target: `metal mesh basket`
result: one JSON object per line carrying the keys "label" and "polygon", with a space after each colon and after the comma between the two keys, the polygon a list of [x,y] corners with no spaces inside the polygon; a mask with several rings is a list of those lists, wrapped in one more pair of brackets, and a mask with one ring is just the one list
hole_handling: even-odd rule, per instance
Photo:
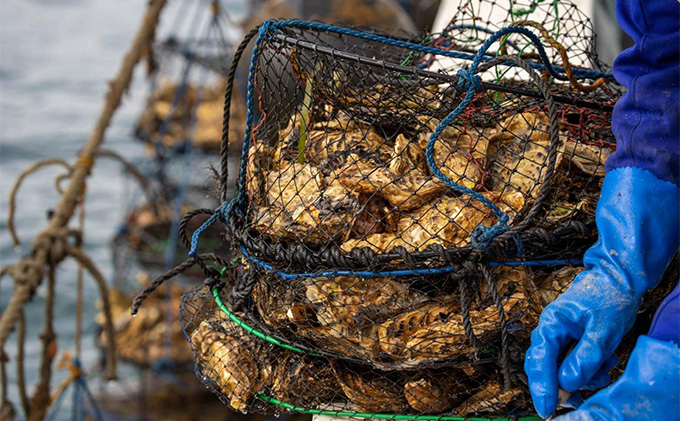
{"label": "metal mesh basket", "polygon": [[226,403],[237,410],[269,412],[284,409],[327,410],[348,413],[383,413],[414,416],[428,414],[448,417],[529,415],[531,407],[521,367],[529,333],[543,307],[566,289],[581,268],[569,266],[536,269],[496,266],[487,272],[489,278],[476,280],[451,277],[446,279],[417,277],[368,278],[354,277],[316,277],[285,279],[278,274],[241,263],[229,271],[229,283],[240,285],[244,277],[253,288],[248,292],[216,288],[213,293],[192,293],[183,297],[182,322],[194,352],[197,373]]}
{"label": "metal mesh basket", "polygon": [[[610,128],[611,107],[619,92],[608,73],[575,67],[566,60],[551,62],[563,52],[597,63],[596,58],[587,56],[589,40],[570,36],[535,35],[529,28],[547,31],[545,22],[524,21],[488,35],[475,54],[467,52],[474,43],[456,43],[462,32],[446,36],[446,49],[395,37],[302,21],[267,21],[259,30],[252,59],[247,105],[248,111],[237,197],[220,208],[219,215],[229,225],[235,240],[254,258],[295,272],[325,269],[373,270],[379,267],[415,268],[464,260],[477,249],[494,256],[544,258],[558,254],[565,259],[579,255],[583,247],[564,247],[563,239],[573,244],[579,236],[585,245],[593,241],[592,220],[607,157],[615,147]],[[524,56],[505,54],[511,43]],[[466,13],[460,22],[452,27],[468,28]],[[479,27],[464,30],[479,33]]]}
{"label": "metal mesh basket", "polygon": [[[593,54],[590,24],[572,5],[563,2],[514,4],[510,10],[492,1],[465,2],[442,34],[397,36],[303,21],[268,21],[248,34],[236,53],[230,71],[232,76],[249,42],[254,39],[246,100],[247,111],[236,198],[226,201],[230,115],[224,117],[222,152],[222,206],[215,211],[198,210],[185,216],[211,215],[188,241],[191,256],[208,277],[209,292],[187,294],[183,299],[182,322],[194,352],[197,375],[231,407],[241,411],[272,412],[286,411],[366,418],[459,420],[465,417],[523,417],[532,412],[522,366],[530,332],[543,308],[569,287],[580,268],[581,253],[594,241],[593,219],[606,159],[616,146],[610,127],[611,108],[621,91]],[[218,219],[227,226],[229,241],[240,250],[238,260],[220,273],[198,254],[199,236]],[[231,109],[232,79],[228,79],[225,110]]]}

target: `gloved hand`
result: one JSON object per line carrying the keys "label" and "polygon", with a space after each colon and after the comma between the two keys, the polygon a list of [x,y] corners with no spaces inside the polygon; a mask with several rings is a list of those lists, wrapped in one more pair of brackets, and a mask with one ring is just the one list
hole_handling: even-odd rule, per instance
{"label": "gloved hand", "polygon": [[626,369],[621,377],[609,387],[598,392],[583,403],[577,410],[556,418],[555,421],[617,421],[630,420],[641,421],[666,420],[670,421],[680,419],[680,348],[673,342],[659,340],[641,335],[629,359]]}
{"label": "gloved hand", "polygon": [[663,302],[656,313],[648,336],[640,336],[623,374],[613,385],[595,394],[576,410],[556,419],[556,421],[599,420],[680,420],[680,349],[678,345],[680,341],[680,284]]}
{"label": "gloved hand", "polygon": [[[596,213],[599,240],[584,254],[585,270],[578,275],[569,289],[543,310],[537,327],[531,334],[531,346],[525,356],[525,368],[535,408],[540,416],[547,417],[553,413],[557,404],[559,387],[573,393],[594,381],[601,383],[602,375],[607,369],[614,352],[624,335],[632,326],[643,295],[647,289],[656,286],[679,245],[678,223],[680,190],[675,184],[661,180],[648,171],[637,168],[620,168],[609,172],[605,177]],[[559,365],[559,360],[575,341],[575,346]]]}

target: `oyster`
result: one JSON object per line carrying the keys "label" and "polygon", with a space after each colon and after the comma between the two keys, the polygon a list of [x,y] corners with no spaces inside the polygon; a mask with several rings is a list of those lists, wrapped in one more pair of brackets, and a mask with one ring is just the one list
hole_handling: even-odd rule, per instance
{"label": "oyster", "polygon": [[320,278],[307,280],[306,296],[309,302],[316,307],[316,321],[323,326],[332,326],[341,321],[349,326],[372,324],[377,314],[391,314],[425,301],[426,296],[409,288],[404,284],[385,278],[340,277],[331,278]]}
{"label": "oyster", "polygon": [[265,277],[257,281],[253,289],[252,294],[253,301],[262,320],[269,326],[276,329],[291,325],[303,325],[308,323],[315,318],[313,307],[306,302],[302,294],[298,294],[298,290],[288,285],[277,284],[271,285]]}
{"label": "oyster", "polygon": [[476,416],[480,414],[495,414],[506,411],[511,408],[521,406],[521,402],[517,400],[523,396],[522,390],[518,388],[513,388],[503,391],[501,385],[495,381],[490,380],[477,392],[463,403],[456,411],[460,416]]}
{"label": "oyster", "polygon": [[382,253],[390,251],[399,246],[405,247],[407,251],[414,251],[414,248],[395,233],[388,232],[386,233],[381,233],[369,234],[364,238],[352,239],[348,240],[341,245],[341,249],[346,252],[350,252],[355,249],[362,248],[368,248],[377,253]]}
{"label": "oyster", "polygon": [[528,311],[525,317],[528,323],[535,323],[545,307],[556,299],[570,287],[576,276],[585,269],[582,267],[569,266],[555,270],[542,279],[538,281],[536,285],[530,286],[525,284],[526,289],[524,293],[528,297],[530,302]]}
{"label": "oyster", "polygon": [[318,358],[289,354],[276,361],[270,377],[270,390],[273,397],[284,402],[294,402],[299,405],[309,405],[320,404],[333,401],[340,395],[338,382],[328,361]]}
{"label": "oyster", "polygon": [[410,407],[419,413],[428,414],[433,414],[445,412],[458,405],[466,398],[470,395],[469,391],[472,387],[473,382],[461,371],[453,370],[445,373],[439,372],[435,373],[433,372],[423,373],[415,376],[406,383],[404,387],[404,395]]}
{"label": "oyster", "polygon": [[[109,292],[109,298],[112,305],[114,340],[118,357],[123,360],[142,366],[148,366],[161,359],[169,359],[179,366],[190,363],[192,359],[191,349],[187,344],[180,324],[175,321],[179,319],[180,305],[180,298],[184,291],[175,285],[163,286],[154,294],[149,297],[147,305],[141,307],[135,317],[131,317],[130,310],[131,298],[127,296],[119,289],[113,287]],[[109,340],[105,328],[97,337],[97,345],[104,348]],[[97,314],[96,321],[101,327],[106,323],[101,311]],[[148,282],[148,275],[140,272],[140,278]],[[175,322],[168,324],[168,311]]]}
{"label": "oyster", "polygon": [[267,193],[269,205],[260,207],[255,214],[252,223],[257,230],[275,239],[290,239],[315,244],[323,244],[335,239],[342,241],[352,226],[357,210],[360,206],[357,193],[353,193],[336,180],[325,186],[323,177],[318,170],[307,164],[287,164],[282,171],[270,173],[267,178]]}
{"label": "oyster", "polygon": [[[482,183],[483,170],[486,166],[487,160],[487,151],[490,142],[485,136],[475,136],[447,127],[433,145],[435,162],[445,176],[455,182],[471,189],[478,187]],[[421,133],[419,137],[420,146],[425,150],[432,133]]]}
{"label": "oyster", "polygon": [[354,220],[349,237],[352,238],[363,238],[375,234],[386,232],[392,232],[396,231],[400,214],[391,207],[388,202],[376,195],[372,196],[361,195],[358,200],[361,204],[361,208]]}
{"label": "oyster", "polygon": [[[446,247],[459,247],[466,246],[469,242],[470,233],[480,224],[489,225],[495,223],[495,217],[489,215],[490,211],[481,203],[469,198],[444,196],[431,204],[420,209],[415,212],[404,215],[398,224],[398,232],[402,241],[408,245],[406,249],[422,250],[431,244],[440,244]],[[524,204],[524,199],[522,195],[516,192],[508,192],[498,195],[493,192],[483,193],[485,197],[497,203],[500,210],[512,219],[520,211]]]}
{"label": "oyster", "polygon": [[251,206],[259,206],[263,205],[264,190],[266,186],[260,176],[260,172],[274,170],[270,166],[270,148],[263,144],[263,142],[254,140],[249,148],[246,169],[246,189]]}
{"label": "oyster", "polygon": [[[407,340],[404,346],[404,354],[409,362],[418,363],[425,361],[433,361],[465,355],[474,352],[474,348],[469,344],[465,336],[462,313],[453,313],[439,318],[415,331]],[[493,304],[481,310],[470,310],[470,317],[474,334],[481,339],[485,336],[497,333],[500,328],[500,320],[498,310]],[[504,312],[522,312],[527,306],[526,299],[521,293],[506,298],[503,306]]]}
{"label": "oyster", "polygon": [[377,330],[378,340],[382,352],[396,359],[404,359],[408,351],[407,345],[412,337],[422,329],[434,324],[438,321],[447,321],[456,317],[460,310],[460,306],[458,302],[453,299],[448,302],[432,303],[428,303],[417,308],[398,315],[379,325]]}
{"label": "oyster", "polygon": [[322,184],[322,177],[319,171],[311,165],[295,163],[289,163],[283,165],[280,171],[274,171],[269,173],[266,178],[266,189],[268,202],[270,206],[276,206],[290,214],[306,208],[317,200],[321,194]]}
{"label": "oyster", "polygon": [[[305,158],[307,162],[324,168],[328,163],[336,166],[338,158],[346,157],[348,151],[370,156],[386,162],[390,159],[392,150],[385,140],[371,126],[353,121],[343,113],[339,113],[335,118],[327,121],[312,122],[308,128],[305,144]],[[297,158],[301,116],[295,114],[291,118],[286,128],[279,132],[279,141],[274,158],[276,160],[293,159]]]}
{"label": "oyster", "polygon": [[347,397],[355,406],[357,411],[364,412],[400,412],[407,408],[407,404],[403,390],[403,385],[381,373],[343,364],[334,363],[332,366],[336,377],[342,389]]}
{"label": "oyster", "polygon": [[[494,157],[491,168],[492,187],[496,190],[503,191],[507,188],[520,192],[529,200],[535,198],[545,175],[545,169],[548,163],[548,154],[550,146],[549,125],[549,120],[544,112],[534,113],[525,112],[516,114],[499,123],[498,134],[491,139],[493,145],[490,149],[490,156]],[[556,165],[560,164],[558,159]]]}
{"label": "oyster", "polygon": [[575,164],[583,173],[589,176],[601,177],[605,177],[605,169],[604,165],[610,154],[612,153],[611,149],[602,146],[590,145],[579,142],[565,142],[564,147],[564,158],[569,160]]}
{"label": "oyster", "polygon": [[367,195],[377,194],[384,198],[393,206],[403,211],[409,211],[422,206],[445,192],[446,186],[438,180],[433,179],[418,169],[414,169],[403,175],[395,175],[387,168],[374,164],[363,159],[358,155],[352,153],[348,157],[344,166],[334,171],[334,176],[349,189]]}
{"label": "oyster", "polygon": [[428,174],[429,170],[427,164],[424,149],[415,142],[409,141],[403,134],[399,134],[396,138],[395,141],[393,154],[389,164],[389,168],[390,172],[396,175],[403,175],[405,174],[413,169],[418,169],[424,174]]}
{"label": "oyster", "polygon": [[222,320],[220,330],[213,326],[214,321],[203,321],[191,336],[191,343],[195,355],[197,368],[202,375],[214,381],[233,409],[239,411],[246,410],[249,398],[258,391],[267,379],[268,370],[262,370],[255,356],[262,361],[267,355],[263,349],[254,349],[254,343],[246,336],[245,332],[229,320]]}

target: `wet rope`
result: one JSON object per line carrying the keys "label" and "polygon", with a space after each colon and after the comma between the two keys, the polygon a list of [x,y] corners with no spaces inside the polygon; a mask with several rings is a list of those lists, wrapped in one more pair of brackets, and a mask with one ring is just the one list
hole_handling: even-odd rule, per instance
{"label": "wet rope", "polygon": [[[165,282],[184,272],[197,264],[197,260],[194,258],[189,258],[172,269],[154,279],[140,292],[134,297],[131,307],[131,312],[132,316],[136,315],[141,305],[146,298]],[[211,253],[206,253],[199,256],[201,260],[206,260],[214,262],[221,266],[226,266],[230,263],[222,257]],[[217,273],[219,276],[219,272],[215,270]]]}
{"label": "wet rope", "polygon": [[509,337],[508,327],[501,297],[498,293],[495,276],[490,271],[486,265],[480,263],[478,266],[479,270],[483,275],[486,282],[490,289],[492,298],[497,308],[501,327],[501,350],[500,363],[503,376],[503,390],[505,391],[510,389],[512,380],[512,376],[510,364]]}
{"label": "wet rope", "polygon": [[14,264],[11,272],[16,282],[16,286],[0,321],[0,350],[4,347],[8,337],[14,329],[24,304],[31,298],[41,283],[45,274],[45,269],[50,261],[50,250],[58,239],[50,236],[65,228],[73,215],[86,179],[89,176],[93,161],[93,155],[101,145],[104,139],[104,133],[130,84],[136,64],[140,61],[149,38],[153,35],[160,14],[167,0],[150,0],[141,25],[115,79],[111,82],[108,94],[99,118],[92,133],[73,168],[69,184],[64,194],[56,207],[48,227],[33,242],[30,255],[21,259],[18,263]]}
{"label": "wet rope", "polygon": [[253,37],[258,34],[260,26],[258,25],[249,31],[245,36],[233,55],[227,78],[227,84],[225,94],[225,99],[223,113],[223,122],[222,139],[220,149],[221,162],[220,181],[221,200],[224,202],[227,201],[228,171],[229,147],[229,124],[233,89],[235,84],[235,77],[241,57],[248,46]]}

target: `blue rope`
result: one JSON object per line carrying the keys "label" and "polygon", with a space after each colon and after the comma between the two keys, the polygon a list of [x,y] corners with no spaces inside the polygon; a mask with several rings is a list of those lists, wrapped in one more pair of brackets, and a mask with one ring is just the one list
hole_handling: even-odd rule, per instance
{"label": "blue rope", "polygon": [[227,225],[228,218],[227,217],[234,207],[237,201],[235,198],[218,207],[215,211],[192,235],[189,253],[190,258],[195,256],[199,245],[200,236],[219,219],[223,224]]}
{"label": "blue rope", "polygon": [[[272,271],[285,280],[291,280],[299,278],[317,278],[339,276],[346,276],[370,278],[381,277],[400,277],[444,274],[451,273],[461,269],[460,267],[452,266],[446,266],[435,268],[429,268],[398,270],[384,271],[356,271],[344,270],[298,273],[291,273],[275,270],[274,266],[260,260],[250,255],[244,246],[240,247],[243,256],[253,263],[268,271]],[[531,266],[581,265],[583,260],[577,259],[563,259],[561,260],[512,261],[498,262],[492,262],[488,263],[488,267],[495,267],[506,266],[510,267]]]}
{"label": "blue rope", "polygon": [[434,159],[434,144],[445,128],[467,108],[472,101],[475,93],[482,91],[481,79],[480,75],[474,75],[480,63],[484,58],[485,53],[493,43],[508,33],[518,33],[528,36],[539,48],[539,53],[542,58],[545,52],[536,36],[524,27],[506,27],[496,32],[486,40],[475,55],[468,71],[462,69],[457,72],[459,78],[457,87],[461,90],[466,90],[465,96],[459,105],[442,120],[430,137],[426,147],[426,156],[428,165],[432,173],[454,190],[467,195],[480,202],[492,211],[498,220],[494,225],[486,227],[480,223],[473,231],[470,236],[470,242],[473,247],[480,249],[486,248],[494,238],[509,229],[508,223],[509,217],[501,212],[499,208],[490,200],[478,192],[457,183],[447,177],[440,169]]}

